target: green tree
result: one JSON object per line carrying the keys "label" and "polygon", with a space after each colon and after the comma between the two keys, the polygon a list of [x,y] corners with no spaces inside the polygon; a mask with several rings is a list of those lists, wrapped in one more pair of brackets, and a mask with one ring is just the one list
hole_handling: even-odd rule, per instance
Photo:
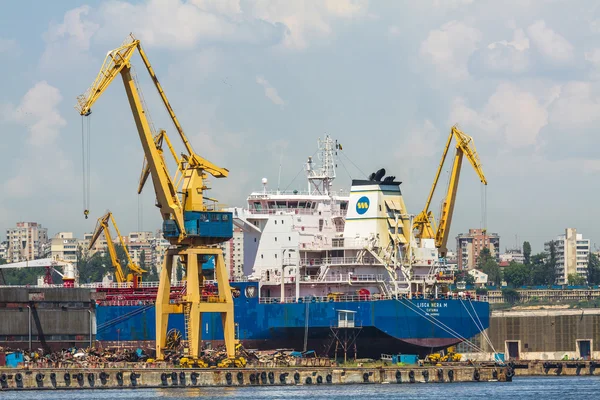
{"label": "green tree", "polygon": [[488,275],[488,282],[490,282],[494,285],[500,285],[502,280],[502,272],[495,260],[490,258],[486,262],[481,269],[484,273]]}
{"label": "green tree", "polygon": [[568,284],[571,286],[576,286],[585,285],[586,281],[585,277],[575,273],[568,275]]}
{"label": "green tree", "polygon": [[529,266],[515,262],[511,262],[509,265],[504,268],[503,274],[507,284],[513,287],[520,287],[529,284],[531,281],[531,270]]}
{"label": "green tree", "polygon": [[555,277],[555,271],[553,266],[547,261],[549,257],[549,253],[539,253],[531,256],[531,261],[532,285],[550,285],[554,283]]}
{"label": "green tree", "polygon": [[524,241],[523,246],[524,264],[526,265],[530,265],[531,255],[531,246],[529,242],[528,241]]}
{"label": "green tree", "polygon": [[455,277],[455,281],[458,282],[465,282],[466,285],[472,285],[476,282],[475,281],[474,277],[470,274],[469,274],[467,270],[462,270],[456,274]]}
{"label": "green tree", "polygon": [[597,255],[590,252],[589,254],[588,267],[588,285],[596,285],[600,284],[600,260]]}
{"label": "green tree", "polygon": [[477,268],[481,270],[486,263],[491,260],[495,261],[493,256],[492,258],[492,255],[490,249],[486,247],[482,249],[477,260]]}
{"label": "green tree", "polygon": [[184,273],[184,269],[179,259],[177,259],[176,268],[176,275],[177,281],[182,281],[183,279]]}

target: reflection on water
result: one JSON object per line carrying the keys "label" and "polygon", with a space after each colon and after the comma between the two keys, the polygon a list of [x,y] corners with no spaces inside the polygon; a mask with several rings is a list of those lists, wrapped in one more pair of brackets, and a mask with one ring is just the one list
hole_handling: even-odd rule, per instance
{"label": "reflection on water", "polygon": [[516,377],[512,383],[485,382],[475,383],[431,384],[381,384],[330,386],[326,385],[300,386],[274,386],[206,388],[125,389],[96,390],[74,390],[6,392],[0,392],[0,400],[115,400],[119,399],[138,400],[166,398],[171,399],[190,399],[194,398],[209,399],[233,398],[246,400],[255,399],[304,399],[308,400],[323,399],[331,400],[372,399],[383,400],[400,398],[424,400],[443,399],[457,400],[462,399],[490,400],[494,399],[529,400],[562,399],[562,400],[595,398],[600,390],[600,379],[596,377]]}

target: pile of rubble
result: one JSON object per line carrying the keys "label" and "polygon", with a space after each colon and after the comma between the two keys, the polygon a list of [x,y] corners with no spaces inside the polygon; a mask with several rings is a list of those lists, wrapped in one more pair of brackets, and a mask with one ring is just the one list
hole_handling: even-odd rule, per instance
{"label": "pile of rubble", "polygon": [[73,347],[52,352],[47,352],[40,348],[30,352],[26,351],[5,349],[0,348],[0,352],[15,352],[23,354],[24,365],[33,367],[46,368],[52,367],[61,368],[75,367],[79,368],[94,367],[109,367],[115,363],[145,363],[149,358],[148,352],[141,349],[134,350],[118,348],[108,349],[86,348],[87,349]]}

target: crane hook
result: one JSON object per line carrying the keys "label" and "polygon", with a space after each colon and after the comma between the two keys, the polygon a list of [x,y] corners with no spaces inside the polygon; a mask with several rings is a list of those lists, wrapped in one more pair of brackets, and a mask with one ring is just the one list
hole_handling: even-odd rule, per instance
{"label": "crane hook", "polygon": [[84,211],[85,219],[88,219],[89,211],[90,210],[85,209]]}

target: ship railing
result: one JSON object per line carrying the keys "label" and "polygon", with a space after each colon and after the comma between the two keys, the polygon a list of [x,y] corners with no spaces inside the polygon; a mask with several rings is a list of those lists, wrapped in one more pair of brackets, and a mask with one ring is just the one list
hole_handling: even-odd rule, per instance
{"label": "ship railing", "polygon": [[[321,278],[315,275],[308,275],[300,276],[300,282],[314,283],[315,282],[331,283],[348,282],[383,282],[385,279],[383,274],[355,274],[350,273],[346,274],[327,274],[325,277]],[[277,276],[264,283],[268,284],[270,283],[275,284],[281,284],[281,276]],[[295,277],[286,277],[284,279],[284,283],[295,283]]]}
{"label": "ship railing", "polygon": [[373,257],[365,257],[361,258],[353,257],[330,257],[332,258],[301,259],[301,266],[309,267],[313,266],[330,265],[380,265],[379,261]]}
{"label": "ship railing", "polygon": [[[114,288],[118,289],[123,288],[133,288],[133,282],[126,282],[122,283],[114,282],[107,283],[98,282],[92,283],[81,284],[77,287],[90,288],[107,288],[111,289]],[[149,281],[138,284],[137,288],[158,288],[160,282],[156,281]],[[175,281],[171,283],[171,287],[181,287],[185,286],[185,281]]]}
{"label": "ship railing", "polygon": [[[337,294],[333,293],[326,296],[300,296],[297,302],[296,297],[284,297],[283,303],[300,303],[331,302],[356,302],[373,301],[388,300],[407,299],[433,301],[442,300],[465,300],[487,302],[487,296],[468,295],[464,294],[460,295],[455,293],[450,295],[426,296],[417,293],[400,295],[398,296],[381,294],[377,293],[373,294],[359,294],[355,295],[345,294]],[[259,297],[259,304],[271,304],[282,303],[281,297]]]}

